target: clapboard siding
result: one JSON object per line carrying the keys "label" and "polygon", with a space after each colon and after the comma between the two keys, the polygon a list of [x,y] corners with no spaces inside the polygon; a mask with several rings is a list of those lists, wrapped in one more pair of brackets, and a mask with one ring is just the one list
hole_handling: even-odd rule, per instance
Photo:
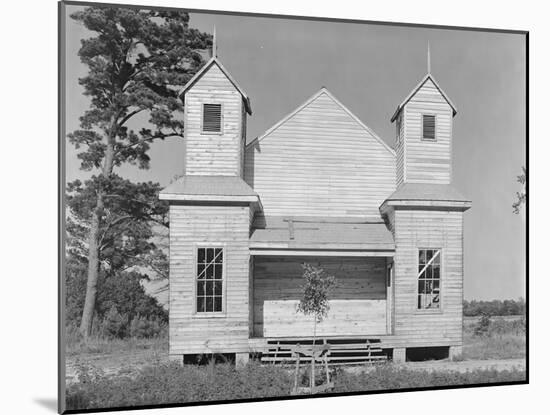
{"label": "clapboard siding", "polygon": [[[462,301],[463,279],[463,212],[450,211],[396,210],[392,219],[394,223],[396,250],[394,260],[394,336],[387,339],[398,346],[415,347],[446,345],[462,345]],[[441,310],[417,310],[417,299],[418,248],[442,248],[441,291]]]}
{"label": "clapboard siding", "polygon": [[[185,174],[192,175],[228,175],[241,176],[243,167],[242,163],[244,148],[243,134],[244,136],[243,121],[245,117],[242,96],[216,64],[213,64],[185,94]],[[201,133],[202,125],[202,107],[203,103],[222,104],[222,122],[223,128],[221,134],[211,133],[205,134]]]}
{"label": "clapboard siding", "polygon": [[396,122],[398,127],[396,127],[396,144],[395,148],[396,152],[396,183],[397,187],[401,185],[405,180],[405,165],[404,167],[405,151],[404,141],[405,133],[405,124],[403,121],[403,112],[401,111],[397,118]]}
{"label": "clapboard siding", "polygon": [[320,93],[317,97],[259,141],[247,148],[245,156],[245,179],[259,194],[263,204],[265,215],[326,216],[349,216],[354,217],[379,216],[378,208],[384,199],[395,190],[395,156],[327,93]]}
{"label": "clapboard siding", "polygon": [[[170,205],[170,354],[229,352],[247,350],[249,333],[249,273],[250,259],[248,246],[249,234],[249,206],[198,206]],[[197,246],[224,246],[225,266],[224,284],[225,316],[205,317],[194,314],[195,253]]]}
{"label": "clapboard siding", "polygon": [[[452,108],[429,78],[404,107],[404,123],[406,127],[403,154],[404,164],[403,168],[405,181],[411,183],[426,183],[449,184],[451,180],[451,168]],[[436,142],[422,140],[422,114],[435,115],[436,119]]]}
{"label": "clapboard siding", "polygon": [[329,336],[340,335],[377,335],[386,333],[386,311],[385,258],[364,258],[338,257],[334,258],[304,257],[254,257],[253,289],[254,335],[268,337],[302,336],[313,330],[313,319],[296,312],[296,307],[301,297],[303,284],[301,263],[306,262],[322,267],[327,273],[335,276],[338,282],[330,297],[331,308],[328,317],[317,326],[317,334]]}

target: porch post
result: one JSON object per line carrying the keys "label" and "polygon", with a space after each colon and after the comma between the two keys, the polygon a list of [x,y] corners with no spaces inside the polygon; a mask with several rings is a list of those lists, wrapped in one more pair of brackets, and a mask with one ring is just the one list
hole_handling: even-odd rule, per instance
{"label": "porch post", "polygon": [[237,368],[241,368],[245,366],[249,361],[249,357],[250,357],[248,352],[244,353],[236,353],[235,356],[235,364]]}
{"label": "porch post", "polygon": [[396,363],[404,363],[406,360],[406,348],[394,348],[393,351],[393,362]]}
{"label": "porch post", "polygon": [[387,265],[386,270],[386,334],[392,334],[393,307],[393,296],[394,274],[394,264],[392,258],[387,258],[386,261]]}
{"label": "porch post", "polygon": [[254,256],[250,254],[249,261],[249,276],[248,274],[249,282],[248,304],[249,306],[249,338],[252,338],[254,335]]}

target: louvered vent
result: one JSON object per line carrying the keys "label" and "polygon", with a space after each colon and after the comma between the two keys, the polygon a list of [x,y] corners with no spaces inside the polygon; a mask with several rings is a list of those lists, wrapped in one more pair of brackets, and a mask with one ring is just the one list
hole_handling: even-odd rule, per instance
{"label": "louvered vent", "polygon": [[202,132],[210,132],[214,133],[221,132],[222,120],[221,121],[222,115],[222,104],[203,104],[203,117]]}
{"label": "louvered vent", "polygon": [[422,122],[423,130],[423,139],[430,140],[435,140],[435,116],[433,115],[423,115],[423,124]]}

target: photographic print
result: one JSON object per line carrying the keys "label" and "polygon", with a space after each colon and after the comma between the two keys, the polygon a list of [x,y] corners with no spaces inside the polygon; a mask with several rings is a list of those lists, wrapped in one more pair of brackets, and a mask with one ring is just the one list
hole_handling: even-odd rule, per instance
{"label": "photographic print", "polygon": [[415,390],[527,383],[527,158],[527,32],[251,14],[67,1],[60,3],[60,193],[61,199],[60,412],[124,409]]}

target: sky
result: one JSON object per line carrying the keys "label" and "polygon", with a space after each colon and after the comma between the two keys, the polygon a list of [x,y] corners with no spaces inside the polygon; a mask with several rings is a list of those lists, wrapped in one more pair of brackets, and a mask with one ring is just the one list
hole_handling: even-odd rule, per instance
{"label": "sky", "polygon": [[[464,216],[464,299],[500,299],[525,297],[526,226],[524,212],[516,216],[512,210],[515,194],[522,188],[516,180],[526,162],[526,65],[525,37],[521,35],[460,30],[437,29],[384,25],[197,13],[190,13],[190,26],[211,33],[216,26],[218,57],[251,99],[253,114],[248,119],[247,141],[260,135],[324,86],[390,146],[394,145],[395,127],[389,120],[396,108],[427,72],[427,49],[430,44],[431,73],[458,109],[453,125],[453,185],[474,203]],[[77,56],[80,40],[94,34],[67,17],[66,72],[66,132],[78,129],[79,118],[90,103],[77,81],[88,71]],[[135,181],[156,181],[164,186],[183,172],[183,139],[171,139],[151,145],[151,166],[148,171],[125,166],[116,172]],[[80,171],[76,150],[67,143],[66,154],[66,181],[87,177],[89,173]],[[68,15],[79,7],[67,6]]]}

